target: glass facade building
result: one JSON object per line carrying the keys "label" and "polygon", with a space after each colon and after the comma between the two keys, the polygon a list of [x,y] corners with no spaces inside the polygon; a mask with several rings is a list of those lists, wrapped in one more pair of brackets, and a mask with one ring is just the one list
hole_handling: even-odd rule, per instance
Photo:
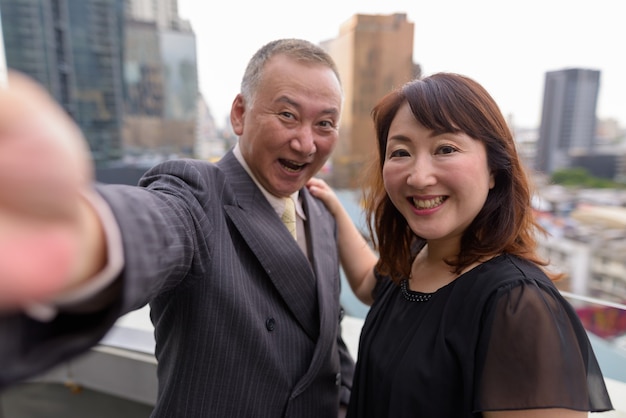
{"label": "glass facade building", "polygon": [[124,0],[0,0],[7,66],[27,74],[40,82],[77,122],[88,142],[96,163],[119,159],[122,155],[121,136],[123,98],[122,63],[124,26]]}
{"label": "glass facade building", "polygon": [[568,168],[572,157],[592,150],[595,137],[596,123],[596,108],[600,85],[600,71],[596,70],[572,68],[563,70],[546,72],[541,122],[535,166],[538,171],[546,174],[550,174],[559,169]]}

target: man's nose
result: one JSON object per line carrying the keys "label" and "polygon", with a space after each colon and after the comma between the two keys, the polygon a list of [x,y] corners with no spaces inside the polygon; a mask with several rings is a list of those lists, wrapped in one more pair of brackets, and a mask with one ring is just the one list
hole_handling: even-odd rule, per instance
{"label": "man's nose", "polygon": [[315,135],[311,127],[305,126],[307,127],[303,127],[297,131],[297,135],[292,139],[290,144],[292,148],[301,154],[305,156],[311,156],[316,152]]}

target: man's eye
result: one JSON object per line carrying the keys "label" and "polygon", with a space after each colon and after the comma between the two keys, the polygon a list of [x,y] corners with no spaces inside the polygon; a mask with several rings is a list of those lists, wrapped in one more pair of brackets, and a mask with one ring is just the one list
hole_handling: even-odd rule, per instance
{"label": "man's eye", "polygon": [[292,113],[288,112],[284,111],[286,112],[280,112],[279,114],[283,117],[290,119],[296,118],[295,117]]}

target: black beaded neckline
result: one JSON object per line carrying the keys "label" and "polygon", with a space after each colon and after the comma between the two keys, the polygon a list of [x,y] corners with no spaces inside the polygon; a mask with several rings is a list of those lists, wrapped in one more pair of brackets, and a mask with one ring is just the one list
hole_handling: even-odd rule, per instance
{"label": "black beaded neckline", "polygon": [[403,279],[400,283],[400,287],[402,295],[403,295],[404,299],[410,302],[425,302],[429,301],[434,293],[426,293],[413,291],[408,288],[408,279]]}

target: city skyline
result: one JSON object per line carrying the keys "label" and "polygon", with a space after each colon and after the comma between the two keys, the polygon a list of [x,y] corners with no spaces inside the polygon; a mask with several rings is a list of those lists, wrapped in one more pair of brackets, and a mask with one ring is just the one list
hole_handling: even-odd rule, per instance
{"label": "city skyline", "polygon": [[182,18],[189,19],[196,35],[200,89],[218,125],[223,125],[233,99],[239,90],[239,83],[248,59],[261,45],[276,38],[299,37],[318,43],[338,36],[341,25],[355,14],[381,14],[406,13],[408,20],[415,24],[414,61],[421,65],[425,75],[441,71],[458,72],[474,78],[488,89],[503,111],[517,127],[537,128],[540,124],[545,72],[570,68],[601,70],[597,115],[601,119],[615,118],[623,128],[626,123],[626,61],[621,57],[620,40],[626,39],[626,26],[622,25],[619,3],[611,0],[599,0],[589,7],[589,2],[558,0],[543,2],[535,0],[514,4],[492,0],[478,0],[471,2],[456,0],[416,3],[412,0],[395,0],[383,2],[375,0],[336,2],[321,0],[291,10],[275,0],[260,2],[250,0],[225,2],[217,7],[212,3],[195,0],[179,0],[179,13]]}

